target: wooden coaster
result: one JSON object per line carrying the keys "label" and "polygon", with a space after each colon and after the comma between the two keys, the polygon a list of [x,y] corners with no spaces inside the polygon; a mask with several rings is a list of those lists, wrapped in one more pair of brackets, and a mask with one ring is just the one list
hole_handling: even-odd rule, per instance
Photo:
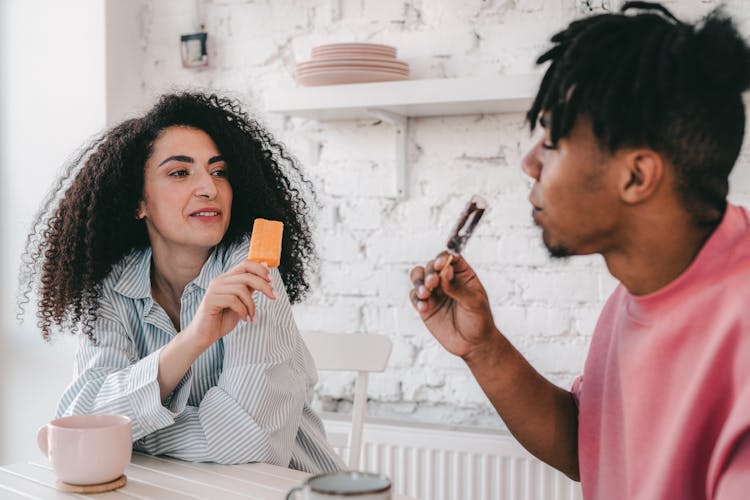
{"label": "wooden coaster", "polygon": [[110,482],[106,483],[90,485],[72,485],[58,480],[56,484],[58,490],[69,493],[90,494],[101,493],[111,491],[119,488],[125,485],[127,481],[127,477],[123,474],[118,478]]}

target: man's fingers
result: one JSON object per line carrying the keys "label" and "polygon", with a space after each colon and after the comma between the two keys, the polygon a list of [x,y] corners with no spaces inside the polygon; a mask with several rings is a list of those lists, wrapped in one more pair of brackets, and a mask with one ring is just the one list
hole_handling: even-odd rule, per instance
{"label": "man's fingers", "polygon": [[410,280],[416,287],[423,283],[425,271],[424,267],[420,266],[415,266],[410,272]]}
{"label": "man's fingers", "polygon": [[452,280],[454,275],[454,262],[459,263],[468,269],[468,267],[460,256],[453,256],[446,251],[439,253],[436,259],[428,261],[424,267],[418,266],[412,269],[410,276],[412,282],[414,286],[415,295],[416,299],[422,300],[426,300],[432,296],[434,292],[441,284],[442,276],[447,273],[451,274],[449,280]]}
{"label": "man's fingers", "polygon": [[434,260],[430,260],[425,267],[425,271],[424,284],[427,290],[431,291],[435,289],[439,284],[439,279],[438,274],[434,267]]}
{"label": "man's fingers", "polygon": [[[481,284],[478,280],[475,275],[470,276],[460,275],[460,278],[456,278],[458,272],[453,266],[447,266],[440,274],[441,291],[451,299],[457,302],[467,304],[474,301],[481,293]],[[474,279],[476,284],[468,286]],[[465,269],[469,269],[467,265]]]}
{"label": "man's fingers", "polygon": [[442,251],[436,258],[435,257],[433,266],[435,271],[438,272],[442,271],[447,264],[452,263],[457,256],[455,256],[446,251]]}
{"label": "man's fingers", "polygon": [[444,269],[449,259],[450,259],[450,268],[451,266],[456,274],[465,272],[471,269],[465,259],[460,255],[454,255],[446,252],[440,256],[436,259],[436,268],[440,270]]}
{"label": "man's fingers", "polygon": [[431,295],[431,291],[426,288],[424,284],[424,268],[420,266],[413,268],[410,274],[410,278],[412,282],[414,288],[413,289],[418,299],[426,299]]}
{"label": "man's fingers", "polygon": [[426,307],[426,303],[417,296],[417,291],[414,289],[412,289],[409,294],[411,303],[416,310],[420,312]]}
{"label": "man's fingers", "polygon": [[416,290],[412,289],[410,292],[410,300],[413,306],[420,314],[424,318],[428,317],[433,313],[437,303],[434,296],[429,296],[425,299],[421,299],[418,295]]}
{"label": "man's fingers", "polygon": [[455,275],[454,269],[453,266],[449,265],[441,269],[439,274],[441,281],[448,282],[446,283],[451,283]]}

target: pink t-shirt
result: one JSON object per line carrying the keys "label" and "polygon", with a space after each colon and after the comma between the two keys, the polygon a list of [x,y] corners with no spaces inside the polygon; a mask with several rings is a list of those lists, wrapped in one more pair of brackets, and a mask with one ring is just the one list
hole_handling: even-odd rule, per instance
{"label": "pink t-shirt", "polygon": [[582,377],[575,382],[573,392],[579,405],[579,456],[582,487],[585,499],[619,500],[692,499],[729,500],[750,499],[750,220],[746,209],[729,205],[723,220],[686,271],[669,285],[646,296],[633,296],[620,284],[606,304],[596,327]]}

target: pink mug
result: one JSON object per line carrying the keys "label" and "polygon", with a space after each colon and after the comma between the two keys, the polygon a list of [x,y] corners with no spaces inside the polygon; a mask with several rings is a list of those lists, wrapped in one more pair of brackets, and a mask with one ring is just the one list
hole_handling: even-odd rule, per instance
{"label": "pink mug", "polygon": [[130,461],[132,453],[131,420],[128,416],[109,414],[93,414],[63,417],[52,421],[39,429],[37,437],[39,448],[50,460],[57,476],[62,482],[74,485],[90,485],[111,482],[122,475]]}

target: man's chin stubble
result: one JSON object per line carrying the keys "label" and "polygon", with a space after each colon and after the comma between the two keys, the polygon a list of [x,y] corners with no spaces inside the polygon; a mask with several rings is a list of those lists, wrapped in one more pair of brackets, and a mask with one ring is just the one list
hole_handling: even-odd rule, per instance
{"label": "man's chin stubble", "polygon": [[551,258],[560,259],[569,257],[574,254],[568,249],[563,246],[550,246],[545,243],[545,247],[546,247],[549,254]]}
{"label": "man's chin stubble", "polygon": [[545,236],[544,230],[538,222],[534,220],[534,224],[542,230],[542,241],[544,245],[547,250],[550,257],[554,259],[561,259],[569,257],[573,255],[573,252],[569,250],[569,249],[562,245],[552,245],[547,242]]}

